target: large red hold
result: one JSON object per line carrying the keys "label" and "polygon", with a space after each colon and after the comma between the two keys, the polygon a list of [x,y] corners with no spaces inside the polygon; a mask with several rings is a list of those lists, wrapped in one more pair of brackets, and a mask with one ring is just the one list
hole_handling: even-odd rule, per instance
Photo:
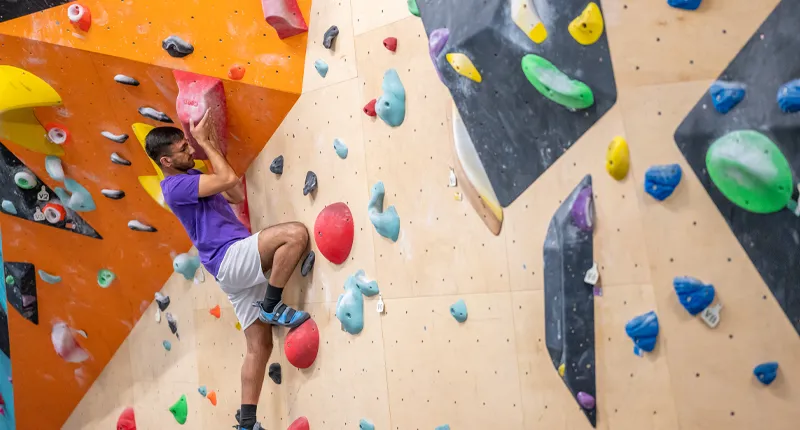
{"label": "large red hold", "polygon": [[219,148],[224,155],[227,151],[227,109],[225,93],[222,81],[220,79],[179,70],[173,70],[173,74],[178,86],[179,92],[176,102],[176,110],[178,114],[178,118],[189,141],[196,151],[194,158],[200,160],[206,160],[207,156],[204,151],[198,144],[190,132],[189,125],[191,119],[195,124],[201,120],[207,109],[210,110],[209,114],[214,126]]}
{"label": "large red hold", "polygon": [[299,417],[289,426],[287,430],[310,430],[309,420],[305,417]]}
{"label": "large red hold", "polygon": [[136,430],[135,417],[133,408],[129,407],[122,412],[118,419],[116,430]]}
{"label": "large red hold", "polygon": [[284,350],[288,361],[294,366],[298,368],[303,369],[310,367],[314,362],[317,356],[319,347],[319,329],[313,319],[309,319],[299,326],[289,331],[285,339]]}
{"label": "large red hold", "polygon": [[354,234],[354,225],[351,212],[348,206],[345,203],[339,202],[330,205],[323,209],[319,214],[315,222],[314,229],[314,238],[318,249],[329,261],[335,264],[342,264],[348,257],[353,244]]}
{"label": "large red hold", "polygon": [[238,220],[250,231],[252,232],[248,201],[247,198],[247,190],[246,177],[244,176],[240,179],[243,186],[244,200],[240,203],[235,204],[231,204],[231,207]]}
{"label": "large red hold", "polygon": [[283,39],[307,32],[308,28],[296,0],[262,0],[262,7],[266,21],[271,26],[276,30],[279,38]]}

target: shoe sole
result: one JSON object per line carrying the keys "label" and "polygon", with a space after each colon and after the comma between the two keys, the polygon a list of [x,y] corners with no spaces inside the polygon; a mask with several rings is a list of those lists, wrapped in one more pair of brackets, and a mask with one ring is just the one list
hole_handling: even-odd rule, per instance
{"label": "shoe sole", "polygon": [[266,324],[282,327],[295,328],[299,326],[310,318],[310,314],[306,312],[302,318],[298,321],[294,323],[286,325],[274,322],[271,320],[266,320],[262,318],[262,314],[259,314],[259,319]]}

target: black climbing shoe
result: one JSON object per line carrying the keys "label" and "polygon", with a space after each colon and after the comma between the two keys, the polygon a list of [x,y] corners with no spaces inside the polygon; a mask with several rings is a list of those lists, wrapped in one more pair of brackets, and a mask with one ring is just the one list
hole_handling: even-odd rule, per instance
{"label": "black climbing shoe", "polygon": [[232,427],[236,430],[266,430],[261,426],[260,422],[256,422],[252,428],[251,429],[247,429],[243,427],[239,424],[240,422],[240,418],[241,410],[239,409],[236,414],[235,416],[236,422],[237,420],[237,424]]}

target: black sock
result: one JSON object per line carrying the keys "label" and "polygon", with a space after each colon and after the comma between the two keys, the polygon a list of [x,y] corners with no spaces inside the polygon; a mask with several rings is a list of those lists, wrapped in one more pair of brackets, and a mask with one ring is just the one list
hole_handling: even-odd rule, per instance
{"label": "black sock", "polygon": [[255,424],[257,420],[256,412],[257,408],[257,405],[243,404],[241,407],[241,412],[239,424],[241,429],[252,429]]}
{"label": "black sock", "polygon": [[262,303],[262,309],[266,312],[272,312],[277,304],[281,301],[282,297],[282,293],[283,289],[274,286],[268,283],[268,286],[264,301]]}

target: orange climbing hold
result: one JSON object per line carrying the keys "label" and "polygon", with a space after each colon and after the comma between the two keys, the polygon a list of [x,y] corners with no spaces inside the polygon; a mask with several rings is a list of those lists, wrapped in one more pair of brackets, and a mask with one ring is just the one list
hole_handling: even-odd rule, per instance
{"label": "orange climbing hold", "polygon": [[78,3],[74,3],[68,7],[68,17],[75,28],[85,32],[89,30],[92,22],[90,9],[85,5]]}
{"label": "orange climbing hold", "polygon": [[217,404],[217,397],[216,392],[212,390],[213,391],[209,391],[206,397],[208,398],[212,405],[216,406]]}
{"label": "orange climbing hold", "polygon": [[297,368],[304,369],[310,367],[314,362],[318,354],[319,342],[319,332],[318,327],[313,319],[309,319],[299,326],[289,331],[286,337],[284,347],[285,353],[288,361]]}
{"label": "orange climbing hold", "polygon": [[396,52],[397,46],[397,38],[393,37],[389,37],[385,39],[384,38],[383,44],[385,48],[393,52]]}
{"label": "orange climbing hold", "polygon": [[238,64],[234,64],[229,70],[228,75],[229,78],[233,80],[240,80],[244,77],[246,70],[244,67]]}
{"label": "orange climbing hold", "polygon": [[307,32],[308,28],[296,0],[262,0],[262,7],[266,21],[271,26],[276,30],[279,38],[283,39]]}
{"label": "orange climbing hold", "polygon": [[375,108],[375,107],[377,100],[373,99],[365,105],[363,109],[364,113],[369,116],[372,117],[376,117],[377,115]]}
{"label": "orange climbing hold", "polygon": [[289,430],[310,430],[309,420],[305,417],[299,417],[286,429]]}
{"label": "orange climbing hold", "polygon": [[136,430],[136,426],[134,412],[133,408],[128,407],[121,413],[118,419],[116,429],[119,430]]}
{"label": "orange climbing hold", "polygon": [[218,319],[221,318],[221,309],[219,305],[216,305],[214,308],[210,309],[209,313],[214,316]]}

